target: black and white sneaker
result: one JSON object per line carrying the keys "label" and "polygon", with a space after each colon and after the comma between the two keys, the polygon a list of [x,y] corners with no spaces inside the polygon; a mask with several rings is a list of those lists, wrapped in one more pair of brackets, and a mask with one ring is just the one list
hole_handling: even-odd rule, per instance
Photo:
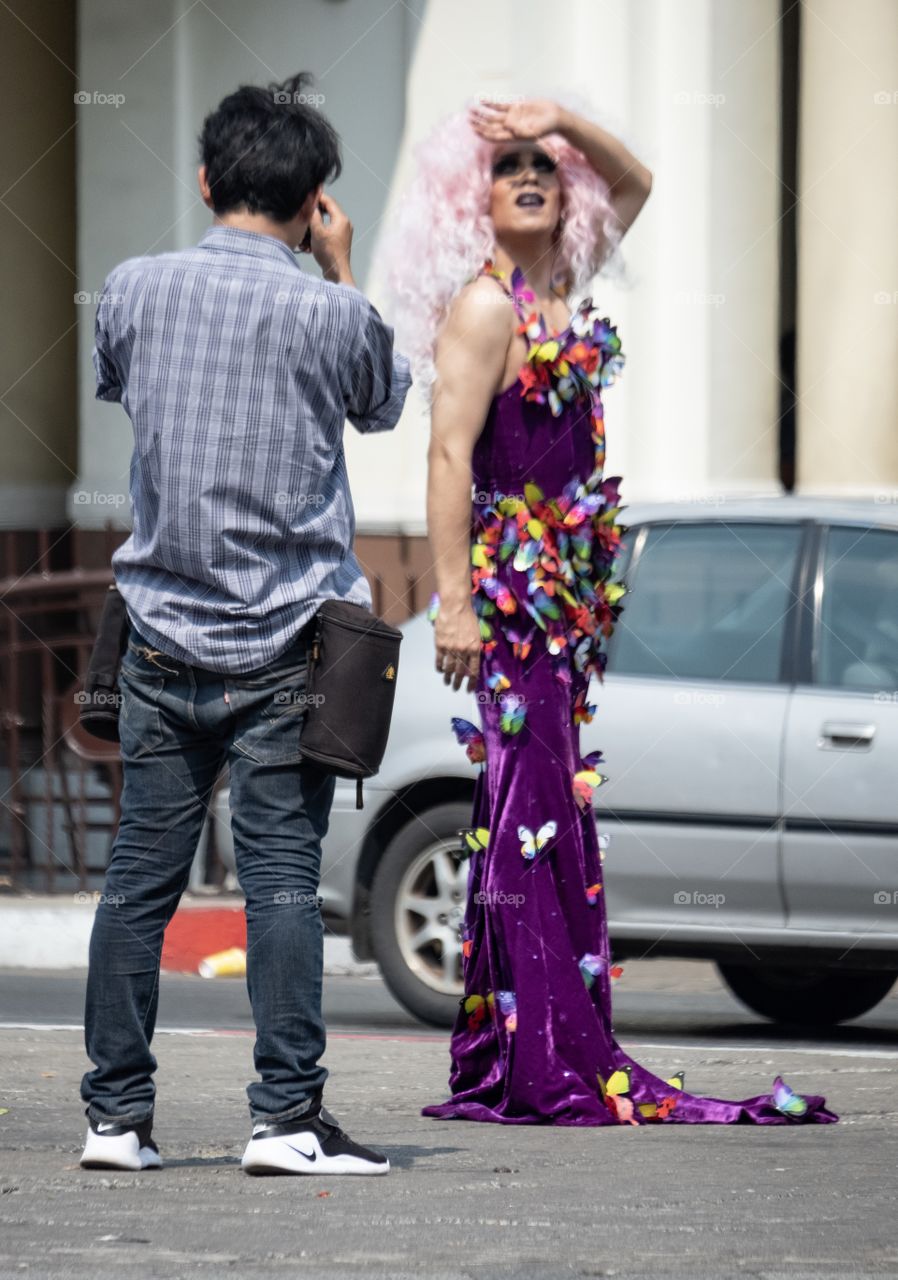
{"label": "black and white sneaker", "polygon": [[138,1125],[121,1124],[113,1119],[98,1122],[91,1119],[84,1150],[80,1162],[82,1168],[95,1169],[114,1169],[134,1171],[150,1168],[162,1168],[162,1161],[158,1149],[151,1136],[152,1119]]}
{"label": "black and white sneaker", "polygon": [[280,1124],[256,1124],[241,1162],[243,1170],[252,1175],[299,1174],[333,1175],[337,1174],[380,1175],[388,1173],[390,1168],[387,1157],[354,1142],[339,1126],[335,1118],[323,1107],[312,1117],[305,1115]]}

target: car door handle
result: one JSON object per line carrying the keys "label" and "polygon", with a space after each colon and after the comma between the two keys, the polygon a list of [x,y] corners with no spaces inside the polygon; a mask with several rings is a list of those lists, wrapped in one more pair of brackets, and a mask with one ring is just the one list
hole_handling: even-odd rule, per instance
{"label": "car door handle", "polygon": [[867,750],[871,748],[877,725],[869,723],[829,721],[822,724],[818,747],[825,749],[846,749]]}

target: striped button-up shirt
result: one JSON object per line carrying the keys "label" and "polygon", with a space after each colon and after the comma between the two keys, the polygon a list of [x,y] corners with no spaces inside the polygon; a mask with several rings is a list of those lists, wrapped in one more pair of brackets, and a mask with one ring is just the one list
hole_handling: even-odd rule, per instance
{"label": "striped button-up shirt", "polygon": [[355,521],[342,442],[346,418],[362,433],[390,429],[397,423],[411,380],[407,359],[393,351],[393,331],[358,289],[319,280],[302,270],[292,250],[275,237],[215,224],[189,250],[126,260],[108,275],[98,307],[94,356],[98,399],[121,402],[133,425],[135,445],[130,467],[131,535],[112,557],[113,572],[133,624],[161,652],[186,663],[236,675],[262,667],[283,652],[325,599],[343,599],[371,606],[370,588],[352,549]]}

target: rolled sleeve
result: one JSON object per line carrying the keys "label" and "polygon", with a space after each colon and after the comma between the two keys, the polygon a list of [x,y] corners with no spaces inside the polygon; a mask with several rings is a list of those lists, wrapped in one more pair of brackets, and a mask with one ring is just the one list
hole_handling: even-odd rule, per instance
{"label": "rolled sleeve", "polygon": [[123,388],[120,376],[111,354],[111,341],[108,328],[109,314],[109,281],[107,281],[97,307],[95,327],[95,343],[92,354],[92,359],[96,377],[96,387],[95,398],[102,401],[121,402]]}
{"label": "rolled sleeve", "polygon": [[360,328],[361,334],[350,391],[347,397],[347,418],[358,431],[365,433],[392,429],[399,420],[412,379],[408,358],[393,350],[393,328],[386,324],[373,306],[368,302]]}

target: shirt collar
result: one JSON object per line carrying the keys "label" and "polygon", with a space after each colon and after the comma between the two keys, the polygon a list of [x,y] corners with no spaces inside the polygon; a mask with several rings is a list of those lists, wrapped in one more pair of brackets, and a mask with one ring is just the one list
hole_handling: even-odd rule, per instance
{"label": "shirt collar", "polygon": [[203,234],[198,244],[198,248],[231,250],[257,257],[272,258],[285,257],[295,268],[300,269],[294,253],[284,241],[270,235],[219,224],[212,224]]}

